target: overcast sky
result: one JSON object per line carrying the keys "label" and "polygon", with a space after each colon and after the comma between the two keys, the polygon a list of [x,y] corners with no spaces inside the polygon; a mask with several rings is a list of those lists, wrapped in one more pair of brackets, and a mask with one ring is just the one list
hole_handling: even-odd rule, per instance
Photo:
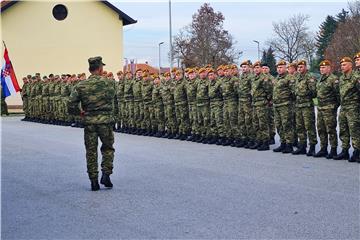
{"label": "overcast sky", "polygon": [[[324,20],[327,15],[336,15],[342,8],[347,9],[347,1],[330,1],[313,2],[309,1],[254,1],[250,2],[240,1],[208,1],[215,11],[221,11],[225,17],[224,26],[233,36],[237,42],[236,48],[243,52],[241,59],[249,59],[253,61],[257,59],[257,44],[252,41],[254,40],[260,41],[260,49],[266,48],[265,42],[272,36],[272,23],[286,19],[293,15],[301,13],[311,16],[308,25],[309,29],[315,33],[318,31],[319,26]],[[124,57],[130,59],[136,59],[138,63],[147,61],[154,66],[159,66],[159,52],[158,43],[165,42],[161,47],[161,67],[169,66],[168,51],[169,53],[169,5],[168,1],[110,1],[124,12],[134,19],[138,21],[138,23],[124,27]],[[172,26],[173,36],[177,34],[181,28],[191,23],[192,16],[204,2],[202,1],[176,1],[172,0]]]}

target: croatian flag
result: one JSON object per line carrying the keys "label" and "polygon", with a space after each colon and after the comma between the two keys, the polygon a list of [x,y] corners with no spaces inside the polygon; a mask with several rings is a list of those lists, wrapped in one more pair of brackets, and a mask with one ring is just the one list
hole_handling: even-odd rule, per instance
{"label": "croatian flag", "polygon": [[1,70],[1,84],[3,91],[2,95],[3,94],[6,98],[7,97],[20,91],[20,88],[15,75],[14,69],[9,58],[7,48],[5,47],[3,62],[3,64]]}

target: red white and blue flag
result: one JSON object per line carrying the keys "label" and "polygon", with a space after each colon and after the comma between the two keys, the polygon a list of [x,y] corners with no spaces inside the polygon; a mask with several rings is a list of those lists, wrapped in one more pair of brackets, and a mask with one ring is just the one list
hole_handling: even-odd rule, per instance
{"label": "red white and blue flag", "polygon": [[14,69],[8,55],[8,51],[6,47],[5,48],[3,60],[3,64],[1,70],[1,84],[3,92],[2,94],[6,97],[7,97],[20,91],[20,88],[15,74]]}

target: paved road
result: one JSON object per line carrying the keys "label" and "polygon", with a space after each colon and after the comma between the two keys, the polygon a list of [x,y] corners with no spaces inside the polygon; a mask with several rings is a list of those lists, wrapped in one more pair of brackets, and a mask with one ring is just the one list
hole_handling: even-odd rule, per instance
{"label": "paved road", "polygon": [[346,162],[287,155],[187,142],[121,134],[116,134],[116,156],[113,180],[114,186],[112,190],[91,191],[85,168],[83,137],[82,129],[22,122],[16,117],[2,119],[2,239],[45,239],[170,238],[247,238],[258,239],[271,238],[360,239],[359,198],[359,164]]}

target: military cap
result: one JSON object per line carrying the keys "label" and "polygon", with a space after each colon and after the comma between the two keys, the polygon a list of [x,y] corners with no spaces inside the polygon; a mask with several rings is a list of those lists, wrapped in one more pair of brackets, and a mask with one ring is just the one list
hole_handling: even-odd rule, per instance
{"label": "military cap", "polygon": [[297,66],[302,65],[306,66],[307,64],[306,60],[301,60],[297,62]]}
{"label": "military cap", "polygon": [[32,80],[36,80],[37,79],[36,76],[32,76],[31,78]]}
{"label": "military cap", "polygon": [[359,52],[354,56],[354,60],[358,58],[360,58],[360,52]]}
{"label": "military cap", "polygon": [[102,57],[98,56],[96,57],[92,57],[88,59],[89,67],[93,67],[96,68],[101,66],[105,66],[105,63],[102,62]]}
{"label": "military cap", "polygon": [[194,71],[196,72],[200,69],[197,67],[193,68]]}
{"label": "military cap", "polygon": [[212,68],[212,65],[210,64],[206,64],[208,65],[204,66],[204,68]]}
{"label": "military cap", "polygon": [[120,70],[120,71],[117,72],[117,75],[120,75],[124,73]]}
{"label": "military cap", "polygon": [[189,72],[191,68],[186,68],[185,71],[187,74]]}
{"label": "military cap", "polygon": [[43,76],[43,79],[47,79],[48,77],[47,76]]}
{"label": "military cap", "polygon": [[287,65],[286,61],[284,60],[279,60],[276,65],[277,66],[283,65]]}
{"label": "military cap", "polygon": [[223,70],[225,69],[223,67],[225,66],[221,65],[219,66],[218,66],[216,70],[218,71]]}
{"label": "military cap", "polygon": [[124,73],[126,74],[131,74],[133,73],[129,70]]}
{"label": "military cap", "polygon": [[144,70],[142,74],[142,77],[148,77],[150,75],[149,72],[150,71],[146,71]]}
{"label": "military cap", "polygon": [[240,65],[240,66],[247,65],[249,65],[247,66],[251,65],[249,60],[247,60],[243,61]]}
{"label": "military cap", "polygon": [[292,67],[297,68],[297,63],[295,62],[291,62],[293,63],[289,63],[287,67]]}
{"label": "military cap", "polygon": [[236,64],[232,64],[231,67],[231,69],[237,69],[238,68]]}
{"label": "military cap", "polygon": [[200,68],[198,71],[198,73],[201,73],[206,71],[206,68]]}
{"label": "military cap", "polygon": [[140,68],[138,68],[138,70],[137,68],[135,72],[142,71],[144,71]]}
{"label": "military cap", "polygon": [[344,57],[340,60],[340,64],[346,62],[348,62],[352,63],[352,59],[349,57]]}
{"label": "military cap", "polygon": [[331,66],[331,62],[328,60],[324,60],[320,62],[319,66]]}
{"label": "military cap", "polygon": [[191,74],[195,72],[195,70],[193,69],[188,69],[190,70],[186,73]]}
{"label": "military cap", "polygon": [[213,68],[209,68],[208,71],[208,73],[215,73],[215,70]]}
{"label": "military cap", "polygon": [[253,65],[253,67],[260,66],[261,66],[261,62],[260,61],[256,61]]}
{"label": "military cap", "polygon": [[232,68],[231,67],[230,65],[229,65],[224,65],[223,68],[224,71]]}
{"label": "military cap", "polygon": [[183,72],[181,70],[177,70],[175,73],[175,75],[181,75]]}
{"label": "military cap", "polygon": [[159,75],[155,73],[150,76],[154,79],[159,77]]}
{"label": "military cap", "polygon": [[34,75],[39,76],[40,76],[40,73],[37,73]]}
{"label": "military cap", "polygon": [[31,75],[27,75],[27,78],[31,78],[32,76]]}
{"label": "military cap", "polygon": [[178,69],[175,67],[171,70],[171,73],[175,73]]}
{"label": "military cap", "polygon": [[170,72],[165,72],[164,75],[164,77],[169,77],[170,76]]}

